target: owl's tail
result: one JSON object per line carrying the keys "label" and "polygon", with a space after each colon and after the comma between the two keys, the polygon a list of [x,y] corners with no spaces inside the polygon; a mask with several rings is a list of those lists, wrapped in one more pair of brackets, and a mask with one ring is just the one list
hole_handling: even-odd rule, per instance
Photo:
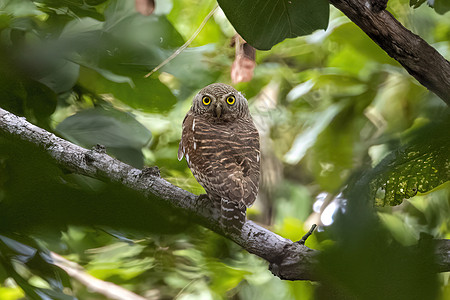
{"label": "owl's tail", "polygon": [[234,201],[229,200],[221,197],[221,214],[220,223],[223,230],[227,233],[235,234],[236,235],[240,235],[243,226],[246,220],[246,208],[245,206]]}

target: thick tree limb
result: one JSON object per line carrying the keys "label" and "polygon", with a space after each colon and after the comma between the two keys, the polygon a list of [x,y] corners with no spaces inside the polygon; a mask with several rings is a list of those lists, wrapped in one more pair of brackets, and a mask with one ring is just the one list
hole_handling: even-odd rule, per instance
{"label": "thick tree limb", "polygon": [[[196,222],[216,232],[229,238],[249,252],[254,254],[268,261],[271,272],[282,279],[293,280],[317,280],[321,278],[316,270],[318,265],[318,251],[306,247],[303,240],[296,242],[286,239],[250,221],[245,222],[241,236],[229,235],[222,231],[219,225],[218,209],[213,206],[210,201],[202,202],[199,197],[171,184],[159,176],[159,172],[152,168],[141,170],[132,167],[113,158],[106,154],[100,149],[88,150],[64,140],[45,130],[33,125],[25,120],[25,118],[18,117],[0,108],[0,134],[13,136],[18,139],[29,142],[42,148],[52,157],[59,166],[78,174],[119,183],[152,199],[157,198],[175,208],[180,209],[195,217]],[[436,240],[436,260],[439,271],[450,271],[450,240]]]}
{"label": "thick tree limb", "polygon": [[330,3],[340,10],[359,27],[389,55],[396,60],[415,78],[423,85],[450,105],[450,62],[445,59],[441,54],[420,37],[407,29],[399,22],[385,9],[387,1],[381,0],[330,0]]}
{"label": "thick tree limb", "polygon": [[226,236],[250,252],[270,262],[270,268],[275,275],[283,279],[298,280],[315,280],[319,277],[313,272],[313,266],[317,264],[317,251],[284,238],[258,225],[251,221],[247,221],[243,227],[241,236],[229,236],[221,230],[219,224],[218,211],[208,200],[200,204],[197,196],[171,184],[162,178],[151,168],[139,170],[115,159],[98,149],[88,150],[64,140],[45,130],[33,125],[25,120],[25,118],[18,117],[0,108],[0,132],[7,133],[25,141],[29,142],[45,149],[58,165],[75,173],[99,179],[108,180],[119,183],[150,198],[157,197],[174,207],[185,211],[190,215],[195,217],[196,222],[222,235]]}

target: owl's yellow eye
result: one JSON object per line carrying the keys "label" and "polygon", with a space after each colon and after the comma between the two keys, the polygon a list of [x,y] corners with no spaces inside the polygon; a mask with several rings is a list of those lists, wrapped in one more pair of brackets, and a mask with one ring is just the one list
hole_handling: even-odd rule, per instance
{"label": "owl's yellow eye", "polygon": [[211,98],[208,96],[204,96],[202,99],[203,104],[206,106],[208,106],[211,102]]}
{"label": "owl's yellow eye", "polygon": [[229,96],[226,98],[226,102],[230,105],[233,105],[234,104],[236,100],[234,96]]}

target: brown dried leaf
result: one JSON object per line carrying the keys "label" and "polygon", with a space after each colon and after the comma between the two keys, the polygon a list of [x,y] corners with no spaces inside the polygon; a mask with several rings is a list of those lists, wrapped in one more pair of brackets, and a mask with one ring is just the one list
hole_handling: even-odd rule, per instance
{"label": "brown dried leaf", "polygon": [[231,68],[231,75],[232,83],[235,84],[241,82],[247,82],[251,80],[253,76],[254,69],[256,66],[255,58],[255,54],[256,50],[246,42],[238,35],[235,35],[233,38],[232,45],[234,45],[236,49],[236,56]]}
{"label": "brown dried leaf", "polygon": [[155,8],[155,4],[154,0],[135,0],[135,7],[136,11],[145,16],[148,16],[152,14]]}

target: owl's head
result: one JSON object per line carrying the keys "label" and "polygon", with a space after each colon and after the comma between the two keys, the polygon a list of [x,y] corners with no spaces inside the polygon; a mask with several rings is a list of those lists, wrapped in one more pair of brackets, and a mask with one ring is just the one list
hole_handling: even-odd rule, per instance
{"label": "owl's head", "polygon": [[238,118],[247,117],[249,116],[249,110],[247,101],[243,95],[231,86],[221,83],[214,83],[203,88],[194,98],[192,107],[192,111],[197,114],[200,114],[207,118],[214,120],[233,121]]}

